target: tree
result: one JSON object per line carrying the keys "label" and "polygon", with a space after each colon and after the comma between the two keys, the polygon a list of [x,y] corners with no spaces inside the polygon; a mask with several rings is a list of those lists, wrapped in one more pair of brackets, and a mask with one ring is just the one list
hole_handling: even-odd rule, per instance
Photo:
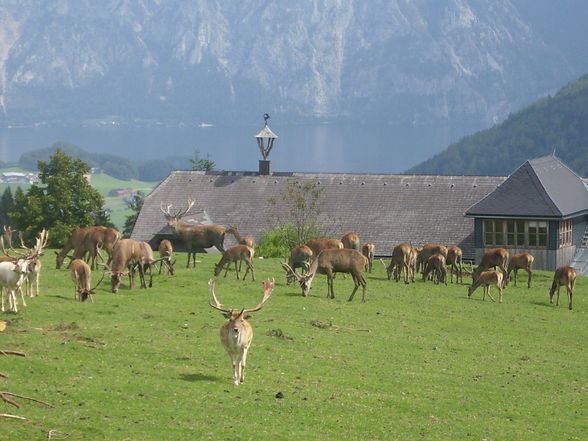
{"label": "tree", "polygon": [[143,206],[144,200],[144,196],[140,193],[134,195],[129,203],[128,202],[129,208],[134,212],[126,217],[123,229],[122,235],[125,237],[130,237],[134,228],[136,221],[141,210]]}
{"label": "tree", "polygon": [[74,229],[95,225],[99,223],[110,222],[109,215],[103,210],[104,198],[90,184],[86,176],[90,173],[90,168],[84,161],[72,157],[57,149],[48,162],[40,160],[38,164],[40,184],[33,184],[26,193],[17,190],[15,194],[15,204],[10,214],[14,227],[36,237],[43,228],[50,229],[49,244],[55,247],[62,245]]}
{"label": "tree", "polygon": [[7,187],[3,193],[0,199],[0,226],[11,226],[11,220],[9,214],[10,211],[14,205],[14,198],[10,187]]}
{"label": "tree", "polygon": [[206,155],[206,158],[201,158],[199,150],[195,150],[194,154],[194,158],[190,159],[190,161],[192,164],[192,170],[197,171],[209,171],[213,170],[216,166],[215,161],[211,160],[209,154]]}

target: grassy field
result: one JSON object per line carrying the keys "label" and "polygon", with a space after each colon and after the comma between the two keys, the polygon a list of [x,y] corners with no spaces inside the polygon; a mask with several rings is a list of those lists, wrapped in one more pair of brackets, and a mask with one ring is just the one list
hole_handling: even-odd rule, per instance
{"label": "grassy field", "polygon": [[58,439],[79,440],[403,440],[586,440],[588,432],[588,379],[586,278],[578,278],[574,311],[569,311],[564,293],[560,307],[549,305],[550,272],[537,272],[532,290],[524,283],[506,288],[504,304],[483,301],[480,289],[468,300],[466,285],[437,286],[420,282],[408,286],[386,280],[381,264],[368,277],[368,302],[347,301],[353,282],[338,275],[335,284],[336,299],[327,301],[325,276],[317,276],[310,297],[301,298],[298,287],[287,287],[278,259],[256,260],[257,282],[235,280],[233,273],[217,282],[218,300],[235,308],[256,306],[262,295],[262,278],[276,277],[274,296],[251,320],[255,332],[243,386],[233,386],[231,364],[220,343],[217,331],[225,319],[208,305],[207,283],[219,256],[203,255],[197,269],[185,269],[185,255],[179,255],[176,276],[156,276],[153,289],[129,291],[127,281],[116,295],[109,292],[107,281],[98,290],[94,303],[73,301],[73,287],[66,270],[55,271],[53,253],[48,251],[42,276],[42,296],[30,300],[21,313],[0,315],[9,325],[0,335],[0,349],[26,352],[27,357],[0,357],[0,371],[10,376],[1,380],[3,390],[45,401],[54,407],[17,398],[20,410],[0,402],[0,412],[25,416],[27,420],[0,419],[0,439],[14,441]]}

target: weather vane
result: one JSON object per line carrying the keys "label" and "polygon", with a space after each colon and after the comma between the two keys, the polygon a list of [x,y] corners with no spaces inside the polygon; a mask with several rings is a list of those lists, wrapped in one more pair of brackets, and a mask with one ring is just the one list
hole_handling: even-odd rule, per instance
{"label": "weather vane", "polygon": [[269,114],[268,113],[264,113],[263,117],[264,119],[265,126],[267,126],[267,120],[271,118]]}

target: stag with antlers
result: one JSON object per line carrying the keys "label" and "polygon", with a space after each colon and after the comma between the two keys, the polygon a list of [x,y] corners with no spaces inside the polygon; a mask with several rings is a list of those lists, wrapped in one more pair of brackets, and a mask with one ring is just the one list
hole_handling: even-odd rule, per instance
{"label": "stag with antlers", "polygon": [[248,314],[260,310],[270,297],[274,288],[274,280],[267,280],[263,281],[264,289],[263,297],[260,303],[254,308],[237,310],[225,308],[218,300],[214,292],[215,284],[215,279],[210,279],[208,283],[211,299],[209,303],[211,307],[222,312],[227,320],[220,329],[220,335],[221,341],[231,359],[233,368],[233,380],[235,385],[240,385],[244,380],[244,373],[248,351],[252,341],[253,333],[253,329],[247,320],[250,316]]}
{"label": "stag with antlers", "polygon": [[182,240],[188,253],[188,258],[187,267],[190,267],[190,259],[192,256],[192,263],[194,268],[195,266],[197,250],[206,248],[215,247],[222,253],[226,252],[223,245],[226,232],[226,228],[219,225],[189,225],[181,220],[193,206],[196,201],[188,199],[187,208],[178,210],[173,213],[171,212],[172,204],[165,205],[161,202],[160,209],[164,215],[168,225],[172,230],[174,234]]}

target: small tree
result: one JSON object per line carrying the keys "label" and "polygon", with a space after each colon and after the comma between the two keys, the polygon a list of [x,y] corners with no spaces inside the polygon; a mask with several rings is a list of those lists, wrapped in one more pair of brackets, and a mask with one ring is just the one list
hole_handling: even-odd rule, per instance
{"label": "small tree", "polygon": [[65,242],[73,230],[106,222],[110,223],[109,215],[103,209],[104,199],[96,189],[91,186],[86,176],[90,171],[89,166],[81,160],[69,156],[58,149],[50,158],[49,162],[38,161],[39,176],[41,184],[33,184],[26,193],[19,191],[15,192],[15,205],[10,212],[10,216],[15,228],[35,236],[44,228],[50,229],[50,246],[58,247]]}
{"label": "small tree", "polygon": [[208,153],[205,158],[201,158],[199,150],[195,150],[194,154],[194,158],[190,159],[192,166],[192,170],[197,171],[209,171],[214,170],[216,165],[214,161],[210,159],[210,155]]}
{"label": "small tree", "polygon": [[7,187],[3,193],[0,199],[0,226],[11,226],[11,220],[9,214],[10,211],[14,205],[14,198],[10,187]]}
{"label": "small tree", "polygon": [[132,214],[126,216],[122,234],[123,236],[128,238],[132,233],[139,214],[143,206],[144,200],[143,194],[139,193],[132,196],[131,201],[127,203],[129,207],[132,211]]}

